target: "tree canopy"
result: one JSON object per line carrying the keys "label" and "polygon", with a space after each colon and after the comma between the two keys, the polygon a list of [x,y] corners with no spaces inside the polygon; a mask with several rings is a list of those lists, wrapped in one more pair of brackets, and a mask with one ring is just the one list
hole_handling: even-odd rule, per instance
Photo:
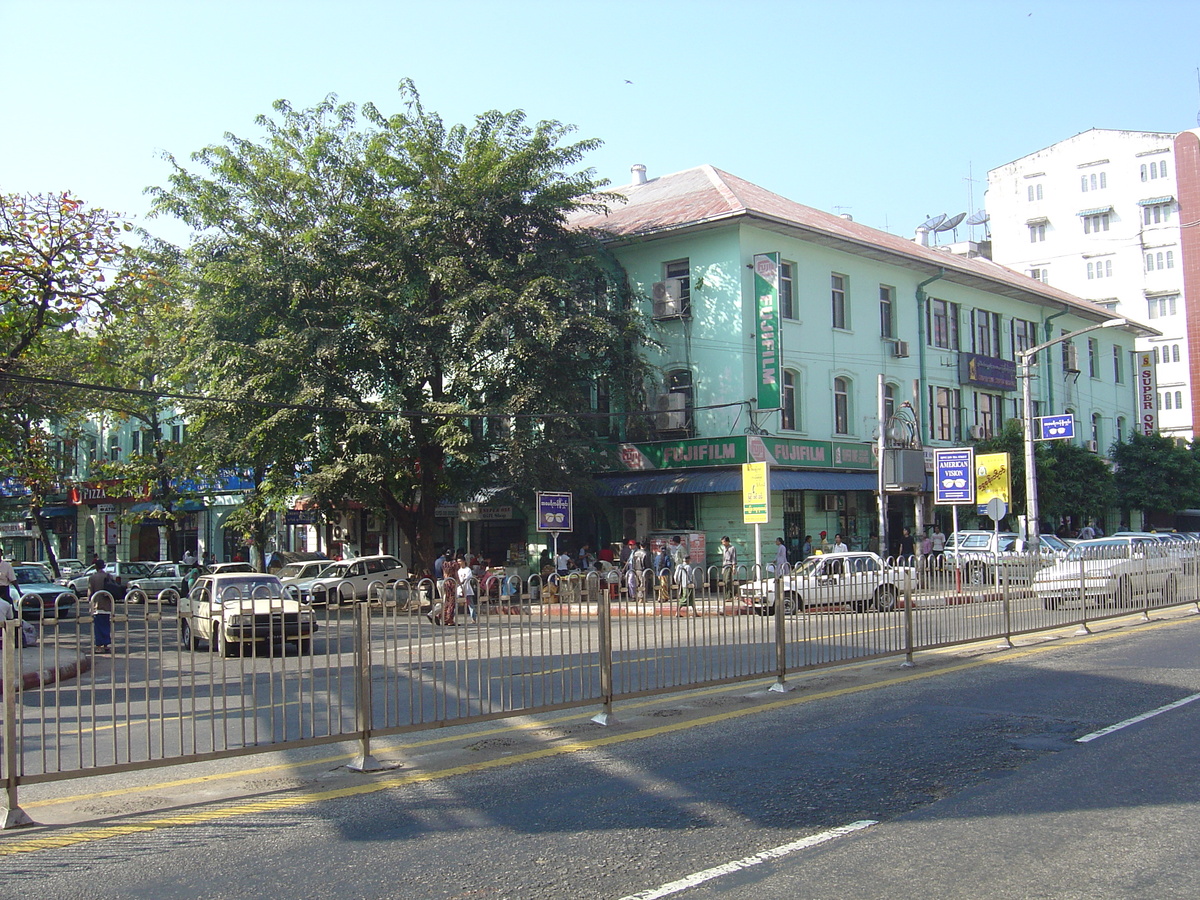
{"label": "tree canopy", "polygon": [[[628,300],[625,275],[594,239],[567,226],[569,213],[607,201],[591,170],[573,170],[597,141],[567,142],[572,129],[557,122],[527,123],[523,112],[486,112],[469,125],[448,126],[424,107],[410,82],[400,84],[405,112],[390,116],[329,98],[308,111],[277,102],[275,118],[259,117],[265,137],[258,143],[233,136],[192,156],[198,173],[175,162],[169,186],[153,191],[156,211],[180,216],[198,232],[187,259],[197,307],[187,345],[199,389],[232,401],[195,410],[201,432],[224,434],[241,460],[264,462],[264,490],[278,498],[304,491],[321,503],[353,497],[394,515],[421,557],[431,553],[433,512],[439,499],[466,499],[477,488],[581,489],[590,470],[592,390],[603,379],[617,409],[639,390],[646,374],[638,351],[645,337]],[[274,410],[251,404],[265,399],[280,402]],[[463,495],[446,496],[452,483]]]}

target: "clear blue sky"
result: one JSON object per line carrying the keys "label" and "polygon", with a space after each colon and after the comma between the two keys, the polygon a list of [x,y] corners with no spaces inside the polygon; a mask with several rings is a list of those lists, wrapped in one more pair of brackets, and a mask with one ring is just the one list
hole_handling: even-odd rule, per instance
{"label": "clear blue sky", "polygon": [[450,123],[468,121],[485,109],[524,109],[532,119],[558,119],[605,143],[587,162],[614,184],[625,184],[632,164],[645,163],[651,177],[709,163],[820,210],[849,213],[865,224],[908,235],[927,215],[983,207],[987,170],[1092,127],[1172,132],[1197,126],[1200,6],[1195,0],[977,2],[628,0],[496,0],[0,0],[4,72],[0,192],[70,191],[90,204],[120,212],[176,241],[185,238],[179,227],[144,222],[146,185],[166,183],[165,151],[182,158],[230,132],[254,140],[254,118],[279,98],[308,107],[332,91],[344,101],[373,102],[386,113],[399,109],[395,86],[403,76],[414,79],[426,105]]}

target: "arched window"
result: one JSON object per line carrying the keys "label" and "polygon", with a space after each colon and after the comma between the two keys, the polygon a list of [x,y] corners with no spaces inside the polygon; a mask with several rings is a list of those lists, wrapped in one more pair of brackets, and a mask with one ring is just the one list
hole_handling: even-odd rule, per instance
{"label": "arched window", "polygon": [[896,407],[895,392],[896,394],[896,386],[886,382],[883,387],[883,407],[884,421],[886,422],[895,415]]}
{"label": "arched window", "polygon": [[796,394],[799,377],[797,373],[791,370],[784,370],[781,394],[781,430],[799,430],[797,413]]}
{"label": "arched window", "polygon": [[1091,417],[1091,439],[1098,449],[1101,445],[1101,436],[1100,432],[1101,426],[1101,416],[1097,413]]}
{"label": "arched window", "polygon": [[1175,407],[1178,409],[1182,409],[1182,391],[1175,391]]}
{"label": "arched window", "polygon": [[850,409],[849,402],[850,383],[848,379],[841,377],[834,379],[834,431],[838,434],[849,434]]}
{"label": "arched window", "polygon": [[1123,443],[1125,438],[1126,422],[1125,417],[1118,417],[1116,421],[1116,441],[1119,443]]}
{"label": "arched window", "polygon": [[1177,344],[1172,346],[1172,362],[1180,362],[1180,345]]}

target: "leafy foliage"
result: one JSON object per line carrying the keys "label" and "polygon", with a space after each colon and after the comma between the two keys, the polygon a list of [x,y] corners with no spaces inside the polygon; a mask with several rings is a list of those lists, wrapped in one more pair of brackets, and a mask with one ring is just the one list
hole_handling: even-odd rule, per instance
{"label": "leafy foliage", "polygon": [[1181,445],[1172,438],[1157,433],[1149,436],[1134,432],[1126,442],[1114,444],[1110,453],[1115,467],[1116,502],[1123,510],[1144,510],[1151,513],[1166,513],[1185,508],[1200,506],[1200,460],[1195,450]]}
{"label": "leafy foliage", "polygon": [[[566,227],[570,212],[605,201],[591,170],[570,172],[596,141],[566,142],[571,129],[554,121],[528,125],[522,112],[485,112],[471,126],[448,126],[422,106],[412,83],[403,82],[404,113],[392,116],[329,98],[310,111],[276,103],[277,120],[261,116],[262,144],[232,137],[193,156],[204,175],[176,166],[168,188],[153,191],[157,210],[182,217],[199,231],[188,260],[196,288],[196,314],[187,345],[200,387],[232,401],[195,410],[199,432],[264,471],[264,491],[277,502],[301,489],[323,504],[353,496],[394,515],[422,557],[431,553],[434,507],[454,483],[464,498],[483,485],[564,489],[581,487],[589,466],[591,388],[605,378],[619,405],[643,380],[638,346],[645,339],[627,298],[624,274],[590,237]],[[277,411],[237,403],[238,398],[281,401]]]}

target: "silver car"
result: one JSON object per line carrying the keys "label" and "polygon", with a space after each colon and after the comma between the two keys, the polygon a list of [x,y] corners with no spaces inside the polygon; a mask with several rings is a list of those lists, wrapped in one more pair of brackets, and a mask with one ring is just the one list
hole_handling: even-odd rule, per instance
{"label": "silver car", "polygon": [[1172,555],[1168,546],[1152,537],[1110,536],[1104,538],[1082,541],[1073,546],[1063,559],[1037,573],[1032,584],[1046,609],[1053,609],[1073,601],[1100,606],[1132,607],[1142,597],[1157,596],[1168,605],[1178,598],[1183,571],[1180,561]]}

